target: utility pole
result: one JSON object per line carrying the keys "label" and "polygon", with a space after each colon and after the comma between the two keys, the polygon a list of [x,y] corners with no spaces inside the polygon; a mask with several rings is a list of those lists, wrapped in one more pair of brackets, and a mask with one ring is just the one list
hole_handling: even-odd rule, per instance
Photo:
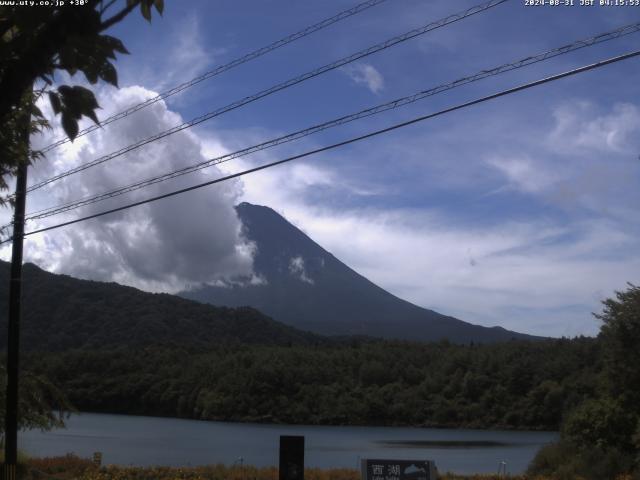
{"label": "utility pole", "polygon": [[[10,271],[7,361],[7,377],[5,427],[5,461],[3,475],[5,480],[16,480],[17,450],[18,410],[19,345],[23,249],[25,212],[28,162],[28,149],[25,158],[21,159],[17,170],[13,230],[11,270]],[[28,123],[25,132],[25,143],[29,144]],[[27,123],[31,119],[27,117]]]}

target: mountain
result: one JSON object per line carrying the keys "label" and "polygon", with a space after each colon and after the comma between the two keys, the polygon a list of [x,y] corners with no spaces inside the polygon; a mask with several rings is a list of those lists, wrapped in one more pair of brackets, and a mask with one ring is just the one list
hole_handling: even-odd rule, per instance
{"label": "mountain", "polygon": [[445,339],[456,343],[505,341],[512,339],[531,339],[538,338],[496,327],[490,328],[474,325],[412,304],[395,296],[376,285],[344,264],[273,210],[267,207],[243,203],[235,207],[243,224],[245,236],[256,244],[257,250],[254,260],[254,270],[259,281],[239,283],[227,287],[206,285],[181,293],[182,297],[206,303],[235,307],[249,305],[288,325],[325,335],[364,335],[395,339],[434,341]]}
{"label": "mountain", "polygon": [[[248,307],[237,308],[215,307],[166,294],[153,294],[116,284],[76,279],[69,276],[49,273],[32,264],[25,264],[23,270],[23,292],[21,328],[21,345],[25,350],[56,351],[80,348],[91,349],[102,348],[137,347],[149,345],[169,344],[191,347],[206,347],[214,345],[245,344],[280,345],[314,345],[328,341],[309,332],[302,332],[273,320],[256,310]],[[0,261],[0,285],[4,285],[0,299],[0,349],[6,346],[9,274],[10,264]]]}

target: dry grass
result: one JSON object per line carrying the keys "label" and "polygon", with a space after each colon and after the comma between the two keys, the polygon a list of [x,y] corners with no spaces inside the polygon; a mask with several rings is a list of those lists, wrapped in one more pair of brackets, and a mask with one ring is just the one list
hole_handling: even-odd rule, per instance
{"label": "dry grass", "polygon": [[[278,469],[274,467],[260,468],[249,466],[236,466],[214,465],[195,467],[135,467],[109,466],[98,468],[89,459],[85,459],[72,455],[62,457],[42,458],[33,458],[26,460],[24,480],[161,480],[278,480]],[[353,469],[321,469],[314,468],[305,470],[305,480],[360,480],[360,471]],[[447,473],[439,476],[440,480],[503,480],[507,478],[511,480],[552,480],[542,477],[483,475],[456,475]],[[631,480],[631,477],[621,477],[616,480]]]}

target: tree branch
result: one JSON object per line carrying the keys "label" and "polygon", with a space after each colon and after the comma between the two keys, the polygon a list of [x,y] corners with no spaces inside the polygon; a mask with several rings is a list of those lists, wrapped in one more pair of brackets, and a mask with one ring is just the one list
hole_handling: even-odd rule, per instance
{"label": "tree branch", "polygon": [[101,8],[100,13],[101,15],[109,9],[112,5],[116,3],[117,0],[110,0],[106,5],[102,5],[102,1],[101,4]]}
{"label": "tree branch", "polygon": [[137,7],[140,1],[137,1],[123,9],[118,13],[101,23],[99,30],[100,33],[105,30],[124,19],[127,15]]}

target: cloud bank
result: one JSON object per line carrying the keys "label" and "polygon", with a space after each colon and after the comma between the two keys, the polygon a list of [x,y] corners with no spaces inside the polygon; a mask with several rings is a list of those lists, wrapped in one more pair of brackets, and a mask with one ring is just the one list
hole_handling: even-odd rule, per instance
{"label": "cloud bank", "polygon": [[[219,185],[148,204],[28,238],[25,249],[25,260],[34,262],[49,270],[84,278],[115,281],[149,290],[174,292],[195,284],[210,283],[252,273],[252,246],[241,237],[241,224],[234,209],[241,189],[239,182],[226,182]],[[31,211],[73,201],[86,195],[104,192],[129,183],[204,160],[198,138],[190,132],[183,131],[103,164],[57,182],[30,195],[27,210]],[[30,183],[46,178],[169,128],[183,121],[179,115],[168,110],[164,102],[158,102],[124,119],[53,151],[33,169]],[[122,204],[140,200],[211,178],[220,172],[215,167],[168,182],[160,183],[106,202],[99,202],[77,211],[28,224],[28,231],[82,215],[90,215]],[[119,90],[107,89],[100,92],[101,117],[107,116],[157,94],[140,87],[130,87]],[[61,136],[60,128],[34,140],[36,147]],[[6,259],[8,252],[5,247],[3,255]]]}
{"label": "cloud bank", "polygon": [[[499,142],[480,142],[496,126],[487,121],[478,124],[476,135],[467,134],[464,144],[457,130],[473,131],[468,123],[443,128],[444,134],[430,135],[428,149],[419,135],[373,147],[335,152],[336,161],[318,157],[244,177],[243,200],[272,207],[348,265],[387,290],[414,303],[474,323],[540,335],[567,336],[596,334],[600,324],[590,313],[601,311],[600,301],[625,288],[627,281],[638,282],[640,259],[638,244],[640,217],[629,209],[638,195],[637,180],[640,169],[635,152],[640,125],[634,127],[638,106],[623,103],[600,111],[590,106],[586,115],[581,101],[568,101],[548,110],[542,130],[509,132],[510,139]],[[258,161],[247,158],[225,164],[222,168],[232,173],[254,165]],[[392,170],[381,172],[367,167],[383,159],[395,158]],[[280,154],[263,154],[258,163],[278,159]],[[583,131],[604,131],[601,136],[585,138]],[[572,128],[563,126],[564,117],[577,119]],[[404,180],[403,190],[384,176]],[[207,144],[214,154],[221,145]],[[443,202],[437,196],[449,194]]]}

